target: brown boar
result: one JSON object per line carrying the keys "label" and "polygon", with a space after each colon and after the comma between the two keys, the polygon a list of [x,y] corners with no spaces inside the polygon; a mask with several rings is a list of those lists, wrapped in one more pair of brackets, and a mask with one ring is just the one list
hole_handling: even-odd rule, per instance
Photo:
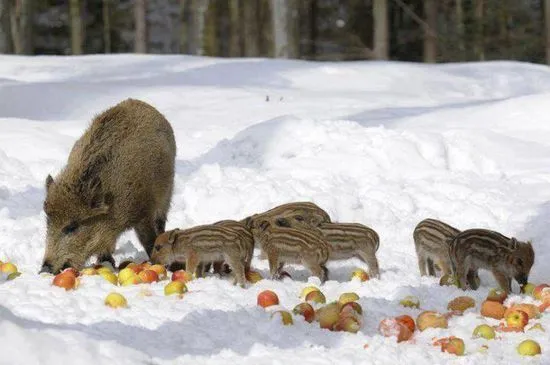
{"label": "brown boar", "polygon": [[449,247],[450,258],[453,274],[457,277],[460,287],[464,289],[469,287],[475,290],[477,286],[472,279],[480,268],[491,271],[501,288],[507,292],[511,292],[511,279],[513,278],[521,285],[527,284],[530,271],[535,259],[535,254],[531,242],[524,242],[518,241],[514,238],[509,238],[497,232],[485,229],[468,229],[455,236]]}
{"label": "brown boar", "polygon": [[127,99],[96,116],[89,127],[74,145],[69,155],[67,164],[54,179],[49,175],[46,180],[46,196],[43,207],[47,218],[47,236],[45,254],[41,271],[56,273],[67,267],[82,268],[88,258],[95,255],[101,260],[107,260],[114,264],[112,256],[118,236],[125,231],[133,228],[146,252],[150,256],[156,236],[164,231],[173,189],[176,146],[173,131],[169,123],[162,114],[149,104],[135,99]]}

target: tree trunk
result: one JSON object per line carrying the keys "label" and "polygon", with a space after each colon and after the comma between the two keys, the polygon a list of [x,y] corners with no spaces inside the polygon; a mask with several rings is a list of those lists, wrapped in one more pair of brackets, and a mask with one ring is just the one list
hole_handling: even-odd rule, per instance
{"label": "tree trunk", "polygon": [[544,0],[544,8],[545,30],[545,38],[546,54],[546,58],[547,64],[549,64],[550,66],[550,0]]}
{"label": "tree trunk", "polygon": [[437,39],[436,35],[437,23],[437,0],[424,0],[423,2],[424,6],[425,22],[423,25],[424,41],[424,62],[429,63],[435,63],[437,60]]}
{"label": "tree trunk", "polygon": [[81,5],[80,0],[70,0],[69,7],[70,14],[71,34],[71,50],[73,55],[82,55],[82,46],[83,42],[82,31]]}
{"label": "tree trunk", "polygon": [[455,29],[457,41],[457,47],[459,52],[458,59],[460,61],[465,61],[465,48],[464,17],[463,4],[462,0],[455,0]]}
{"label": "tree trunk", "polygon": [[147,37],[146,14],[146,0],[135,0],[134,10],[135,32],[135,38],[134,49],[135,53],[147,53]]}
{"label": "tree trunk", "polygon": [[188,0],[188,15],[187,30],[188,48],[187,50],[189,54],[200,55],[204,54],[204,34],[205,18],[209,4],[209,0]]}
{"label": "tree trunk", "polygon": [[474,44],[474,51],[475,59],[481,61],[485,59],[484,50],[484,35],[483,37],[484,29],[483,24],[484,16],[483,12],[484,6],[484,0],[474,0],[474,17],[475,21]]}
{"label": "tree trunk", "polygon": [[274,54],[275,58],[289,58],[289,33],[288,10],[288,5],[286,0],[271,0],[271,4],[273,24],[274,44]]}
{"label": "tree trunk", "polygon": [[111,36],[111,23],[110,0],[103,0],[103,7],[102,11],[103,23],[103,29],[104,51],[106,53],[112,53]]}
{"label": "tree trunk", "polygon": [[240,21],[240,0],[229,0],[229,51],[229,57],[239,57],[243,55],[241,46],[240,31],[241,26]]}
{"label": "tree trunk", "polygon": [[14,48],[15,54],[24,54],[29,55],[33,53],[33,0],[14,0],[14,2],[10,8],[10,30],[12,37],[12,41]]}
{"label": "tree trunk", "polygon": [[10,28],[10,9],[11,1],[0,1],[0,53],[8,54],[13,53],[12,40]]}
{"label": "tree trunk", "polygon": [[259,47],[260,49],[259,40],[260,28],[258,22],[258,12],[259,8],[258,3],[259,0],[252,1],[248,0],[244,2],[244,16],[245,56],[250,57],[259,57]]}
{"label": "tree trunk", "polygon": [[374,58],[381,60],[389,60],[389,38],[388,5],[387,0],[373,0],[373,12],[374,34],[373,46],[374,50]]}
{"label": "tree trunk", "polygon": [[499,35],[501,47],[500,48],[500,56],[505,59],[511,58],[509,53],[510,47],[508,27],[509,5],[508,0],[501,0],[499,6],[499,11],[498,15],[499,21]]}

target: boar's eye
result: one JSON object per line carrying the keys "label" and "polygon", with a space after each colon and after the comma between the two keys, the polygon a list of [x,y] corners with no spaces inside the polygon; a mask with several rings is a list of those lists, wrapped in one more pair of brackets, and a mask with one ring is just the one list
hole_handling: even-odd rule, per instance
{"label": "boar's eye", "polygon": [[62,229],[62,232],[66,235],[74,233],[79,227],[79,226],[78,222],[74,221],[73,221],[70,223]]}
{"label": "boar's eye", "polygon": [[523,266],[523,260],[520,258],[517,259],[517,263],[519,266]]}
{"label": "boar's eye", "polygon": [[160,245],[156,245],[155,248],[156,251],[160,251],[162,246]]}

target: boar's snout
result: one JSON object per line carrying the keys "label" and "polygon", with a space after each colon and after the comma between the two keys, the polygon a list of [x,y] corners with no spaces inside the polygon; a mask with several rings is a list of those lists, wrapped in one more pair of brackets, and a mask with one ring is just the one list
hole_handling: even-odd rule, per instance
{"label": "boar's snout", "polygon": [[518,283],[518,284],[522,285],[526,285],[528,282],[528,276],[523,274],[519,274],[521,275],[517,275],[515,278]]}
{"label": "boar's snout", "polygon": [[51,264],[47,261],[45,261],[42,266],[39,272],[40,273],[52,273],[53,275],[53,269]]}

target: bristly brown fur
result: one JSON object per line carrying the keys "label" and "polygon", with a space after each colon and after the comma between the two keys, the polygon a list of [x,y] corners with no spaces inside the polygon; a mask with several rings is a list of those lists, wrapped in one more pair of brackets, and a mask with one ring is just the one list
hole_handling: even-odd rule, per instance
{"label": "bristly brown fur", "polygon": [[477,275],[478,269],[485,269],[491,271],[501,288],[507,292],[511,292],[511,281],[513,277],[521,285],[527,284],[530,271],[535,259],[535,254],[531,242],[524,242],[518,241],[514,238],[509,238],[497,232],[485,229],[470,229],[462,232],[456,236],[450,244],[449,251],[453,272],[456,276],[462,289],[468,288],[477,289],[469,279],[473,273]]}
{"label": "bristly brown fur", "polygon": [[96,116],[86,131],[74,145],[69,155],[67,164],[54,180],[50,175],[46,180],[46,198],[44,202],[44,210],[47,216],[47,241],[42,270],[56,272],[67,266],[81,268],[90,256],[111,257],[118,236],[127,229],[134,228],[143,247],[150,254],[156,235],[163,233],[172,195],[176,148],[173,130],[163,115],[150,105],[139,100],[127,99]]}

